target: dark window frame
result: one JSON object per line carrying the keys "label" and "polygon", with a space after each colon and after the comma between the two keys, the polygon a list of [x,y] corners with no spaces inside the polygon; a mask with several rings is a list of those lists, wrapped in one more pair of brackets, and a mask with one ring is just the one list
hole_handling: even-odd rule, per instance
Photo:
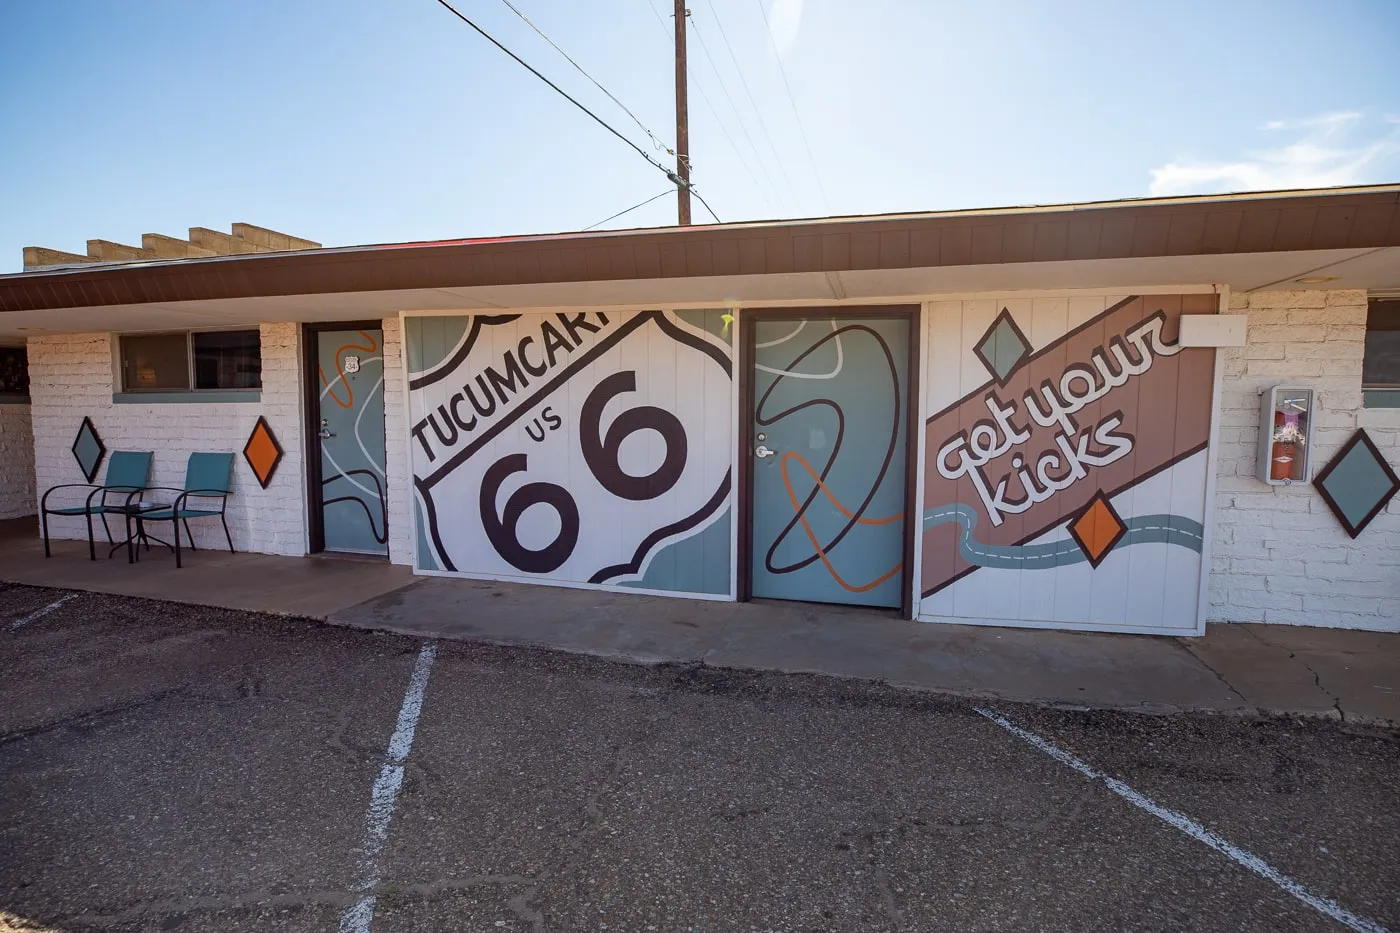
{"label": "dark window frame", "polygon": [[[117,335],[117,344],[115,349],[118,387],[117,394],[129,396],[146,395],[210,395],[234,393],[260,393],[262,386],[262,350],[260,328],[237,327],[233,328],[209,328],[128,333]],[[232,386],[198,387],[196,364],[195,337],[201,334],[252,334],[258,340],[258,371],[256,385],[248,386]],[[184,340],[185,384],[180,386],[141,387],[128,384],[128,372],[125,340],[168,336],[182,336]]]}
{"label": "dark window frame", "polygon": [[[1375,408],[1400,408],[1400,296],[1379,296],[1368,299],[1363,356],[1362,389],[1364,406]],[[1395,359],[1386,361],[1394,366],[1393,371],[1376,372],[1376,356],[1381,350],[1381,332],[1392,336],[1385,342],[1391,344],[1385,352],[1395,354]]]}
{"label": "dark window frame", "polygon": [[27,350],[26,346],[0,346],[0,357],[8,358],[0,360],[0,378],[6,378],[9,365],[8,359],[19,358],[19,368],[23,388],[16,389],[8,386],[6,382],[0,380],[0,402],[9,403],[21,403],[30,401],[30,382],[28,370]]}

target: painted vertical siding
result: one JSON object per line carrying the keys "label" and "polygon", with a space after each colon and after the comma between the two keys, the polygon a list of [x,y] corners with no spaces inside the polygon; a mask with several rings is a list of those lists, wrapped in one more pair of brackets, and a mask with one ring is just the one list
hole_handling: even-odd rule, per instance
{"label": "painted vertical siding", "polygon": [[1210,584],[1210,620],[1260,622],[1400,631],[1400,496],[1355,540],[1349,538],[1312,485],[1270,486],[1256,479],[1260,392],[1279,383],[1314,387],[1320,407],[1315,425],[1314,476],[1358,428],[1365,428],[1395,470],[1400,473],[1400,409],[1364,408],[1360,390],[1368,296],[1361,290],[1301,290],[1232,294],[1232,312],[1248,314],[1247,345],[1222,351],[1224,368],[1213,555]]}
{"label": "painted vertical siding", "polygon": [[1190,634],[1198,629],[1214,350],[1182,348],[1175,343],[1179,315],[1216,313],[1218,297],[1206,295],[1015,297],[930,302],[926,307],[927,367],[924,384],[927,420],[924,442],[920,618],[928,619]]}
{"label": "painted vertical siding", "polygon": [[413,563],[414,543],[412,479],[409,468],[407,440],[407,403],[404,387],[404,348],[401,321],[396,317],[382,320],[383,346],[386,459],[386,481],[388,488],[388,509],[389,557],[391,563],[409,565]]}
{"label": "painted vertical siding", "polygon": [[419,535],[418,566],[424,571],[579,585],[604,585],[718,596],[731,594],[730,523],[733,379],[730,329],[721,312],[568,312],[553,314],[408,317],[405,336],[410,376],[409,431]]}
{"label": "painted vertical siding", "polygon": [[[113,404],[113,335],[94,333],[30,338],[29,351],[37,482],[39,492],[57,484],[84,482],[70,449],[83,417],[90,417],[108,450],[149,450],[155,453],[151,480],[157,485],[182,487],[187,454],[193,451],[231,451],[236,453],[228,520],[236,550],[290,555],[306,553],[302,410],[298,326],[290,323],[260,324],[263,386],[260,403],[162,404]],[[259,415],[265,415],[286,453],[268,489],[262,490],[240,453]],[[50,521],[50,535],[61,538],[86,538],[83,520],[57,517]],[[199,546],[224,547],[222,532],[217,523],[191,522]]]}

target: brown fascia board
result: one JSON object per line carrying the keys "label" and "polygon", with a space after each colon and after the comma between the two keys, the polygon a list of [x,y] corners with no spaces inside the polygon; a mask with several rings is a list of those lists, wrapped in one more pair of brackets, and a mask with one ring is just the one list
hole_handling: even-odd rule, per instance
{"label": "brown fascia board", "polygon": [[1027,209],[885,216],[388,245],[155,262],[0,276],[0,312],[146,303],[408,289],[863,270],[1400,246],[1400,186],[1269,196],[1170,199]]}

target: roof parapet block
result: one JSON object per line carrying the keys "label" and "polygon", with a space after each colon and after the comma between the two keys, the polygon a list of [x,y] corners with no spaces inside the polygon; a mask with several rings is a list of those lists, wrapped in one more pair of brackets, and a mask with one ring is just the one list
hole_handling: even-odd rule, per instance
{"label": "roof parapet block", "polygon": [[218,255],[214,250],[203,248],[187,240],[160,234],[147,233],[142,235],[142,245],[145,250],[152,253],[158,258],[205,258]]}
{"label": "roof parapet block", "polygon": [[234,223],[229,234],[203,227],[190,227],[188,240],[156,233],[143,233],[140,247],[103,239],[88,239],[86,255],[39,247],[23,247],[24,269],[28,271],[98,263],[206,258],[222,256],[281,251],[318,249],[323,244],[266,228],[244,223]]}
{"label": "roof parapet block", "polygon": [[255,244],[268,250],[279,251],[317,249],[321,247],[321,243],[293,236],[266,228],[244,223],[232,223],[231,228],[233,236]]}
{"label": "roof parapet block", "polygon": [[155,257],[148,251],[143,248],[101,239],[89,239],[87,243],[88,256],[95,260],[104,262],[117,261],[148,260]]}
{"label": "roof parapet block", "polygon": [[75,265],[85,265],[98,261],[87,255],[74,253],[42,247],[27,246],[23,248],[23,265],[25,271],[31,271]]}

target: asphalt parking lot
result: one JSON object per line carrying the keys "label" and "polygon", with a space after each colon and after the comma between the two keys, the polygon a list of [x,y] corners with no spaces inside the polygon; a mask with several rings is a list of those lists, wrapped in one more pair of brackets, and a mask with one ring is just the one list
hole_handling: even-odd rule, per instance
{"label": "asphalt parking lot", "polygon": [[310,621],[0,584],[0,930],[176,930],[861,931],[910,930],[1400,930],[1400,735],[1341,724],[1186,715],[1162,717],[978,703],[856,682],[687,667],[640,667],[541,651],[480,646],[340,629]]}

